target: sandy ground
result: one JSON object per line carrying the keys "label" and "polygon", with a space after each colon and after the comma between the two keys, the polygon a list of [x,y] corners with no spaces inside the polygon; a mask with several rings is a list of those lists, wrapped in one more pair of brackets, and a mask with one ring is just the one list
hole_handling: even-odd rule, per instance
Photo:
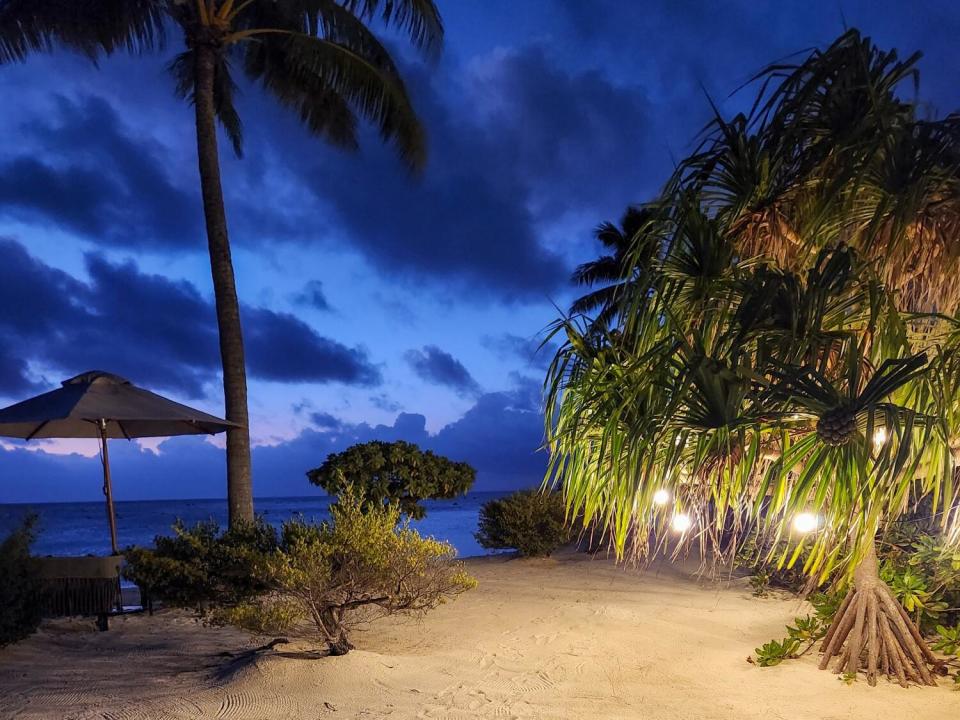
{"label": "sandy ground", "polygon": [[670,567],[639,574],[584,555],[565,554],[550,560],[480,559],[467,561],[481,587],[419,621],[384,620],[355,639],[359,649],[341,658],[316,657],[291,644],[245,657],[243,653],[263,643],[229,629],[206,628],[179,612],[114,619],[110,633],[96,633],[87,621],[50,622],[30,640],[0,651],[0,718],[98,718],[102,720],[196,718],[251,720],[366,718],[491,718],[684,720],[712,718],[813,720],[916,717],[925,720],[960,719],[960,693],[946,688],[901,688],[884,682],[872,689],[862,681],[850,687],[830,673],[818,671],[812,656],[763,670],[744,661],[756,645],[783,634],[783,624],[805,608],[794,599],[754,599],[741,581],[721,585],[701,583]]}

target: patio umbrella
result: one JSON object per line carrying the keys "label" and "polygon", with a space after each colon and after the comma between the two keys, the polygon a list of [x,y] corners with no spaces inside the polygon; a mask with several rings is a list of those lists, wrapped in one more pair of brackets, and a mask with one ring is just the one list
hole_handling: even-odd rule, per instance
{"label": "patio umbrella", "polygon": [[101,371],[89,371],[60,383],[61,387],[0,410],[0,436],[29,440],[37,438],[97,438],[100,442],[104,481],[103,490],[106,500],[113,555],[118,553],[117,536],[107,440],[111,438],[137,438],[203,434],[210,435],[225,431],[237,424],[180,404],[134,385],[122,377]]}

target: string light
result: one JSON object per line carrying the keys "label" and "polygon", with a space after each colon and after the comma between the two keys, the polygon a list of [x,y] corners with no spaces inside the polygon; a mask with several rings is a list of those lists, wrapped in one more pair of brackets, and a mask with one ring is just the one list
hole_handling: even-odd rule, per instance
{"label": "string light", "polygon": [[673,516],[671,523],[671,526],[674,531],[680,533],[686,532],[692,526],[692,521],[689,515],[682,513],[678,513]]}
{"label": "string light", "polygon": [[793,526],[794,530],[800,533],[807,533],[815,531],[819,525],[819,519],[814,513],[805,512],[797,515],[793,521]]}
{"label": "string light", "polygon": [[881,427],[874,432],[873,437],[873,443],[875,448],[879,448],[885,444],[888,436],[885,428]]}
{"label": "string light", "polygon": [[670,495],[668,491],[664,489],[658,489],[654,494],[652,499],[654,504],[661,506],[666,505],[670,499]]}

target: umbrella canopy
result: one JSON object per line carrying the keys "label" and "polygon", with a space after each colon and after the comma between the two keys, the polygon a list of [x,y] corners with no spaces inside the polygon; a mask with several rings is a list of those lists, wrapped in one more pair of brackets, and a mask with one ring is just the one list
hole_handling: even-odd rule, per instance
{"label": "umbrella canopy", "polygon": [[112,553],[119,554],[107,442],[107,438],[136,438],[219,433],[239,425],[175,402],[134,385],[122,377],[101,371],[89,371],[62,382],[59,388],[0,410],[0,436],[26,439],[43,438],[96,438],[100,440],[104,480],[103,490],[106,500]]}
{"label": "umbrella canopy", "polygon": [[28,439],[41,438],[102,438],[104,434],[109,438],[136,438],[219,433],[238,426],[231,422],[175,402],[134,385],[122,377],[101,371],[90,371],[61,382],[61,387],[0,410],[0,436]]}

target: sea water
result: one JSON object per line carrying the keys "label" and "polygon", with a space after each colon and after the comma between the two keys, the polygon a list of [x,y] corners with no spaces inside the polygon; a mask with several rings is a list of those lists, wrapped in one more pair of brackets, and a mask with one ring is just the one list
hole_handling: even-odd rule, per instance
{"label": "sea water", "polygon": [[[34,512],[38,517],[38,534],[33,549],[35,555],[79,556],[108,554],[110,549],[108,524],[104,502],[76,502],[68,503],[0,504],[0,540],[26,516]],[[119,546],[123,548],[132,545],[151,546],[156,535],[170,535],[172,526],[178,518],[189,526],[201,521],[214,520],[224,527],[227,520],[227,505],[224,499],[194,500],[119,501],[115,503]],[[497,492],[474,492],[457,499],[424,501],[426,518],[412,524],[420,533],[450,542],[462,557],[487,554],[474,538],[481,506],[487,501],[505,495]],[[306,520],[321,521],[329,517],[328,507],[331,500],[323,495],[302,497],[258,498],[255,502],[255,511],[277,528],[285,521],[299,514]]]}

